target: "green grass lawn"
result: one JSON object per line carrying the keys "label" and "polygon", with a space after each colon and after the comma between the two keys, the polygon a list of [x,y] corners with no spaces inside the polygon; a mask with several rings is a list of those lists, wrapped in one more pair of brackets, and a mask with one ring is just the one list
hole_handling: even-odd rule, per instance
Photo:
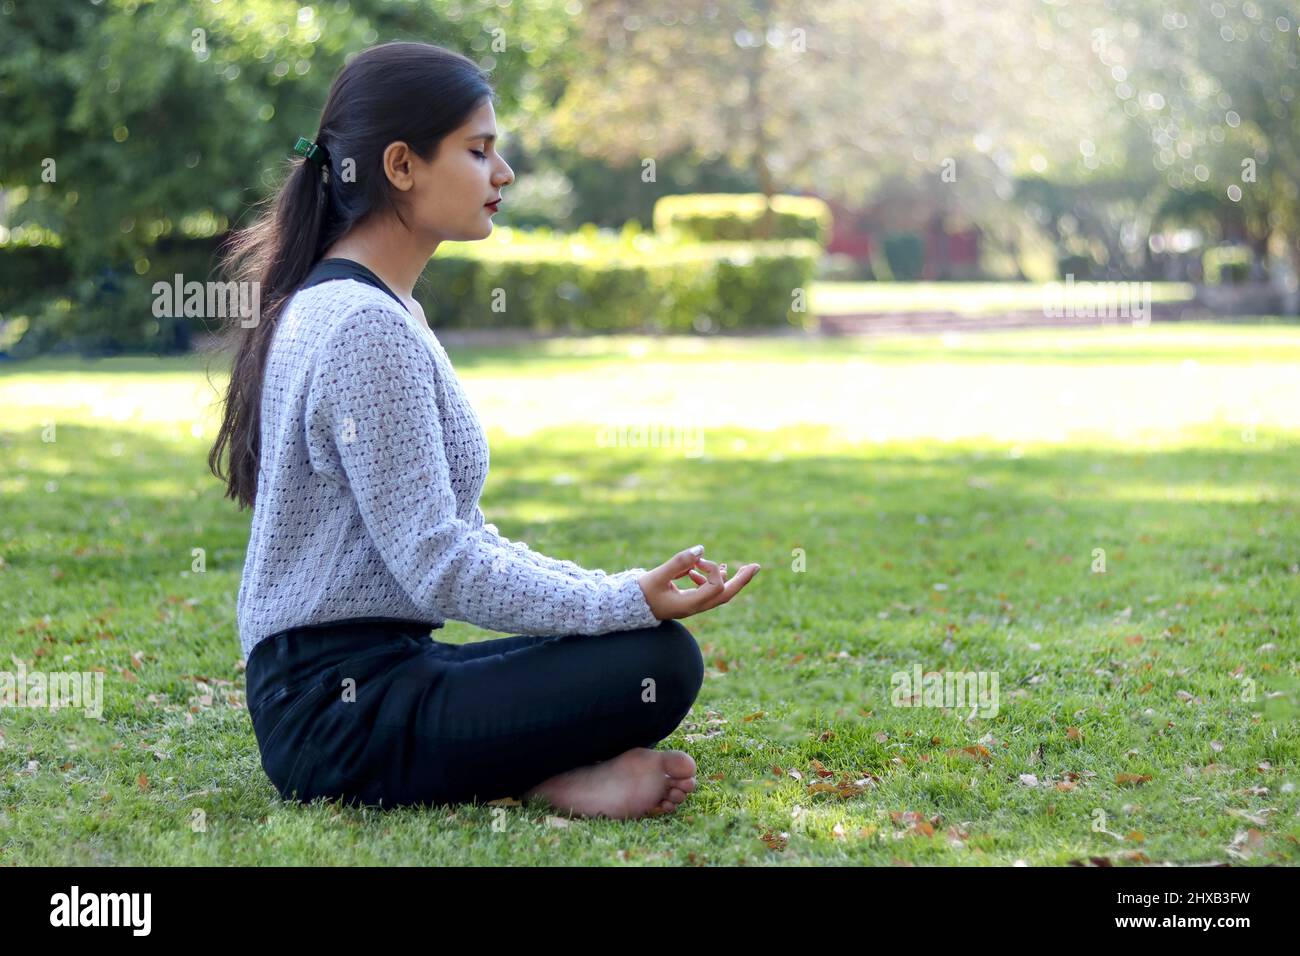
{"label": "green grass lawn", "polygon": [[[664,743],[696,757],[700,787],[673,816],[632,822],[563,820],[536,809],[463,806],[389,811],[282,803],[263,773],[246,709],[234,610],[249,525],[205,469],[215,422],[203,359],[49,360],[0,370],[0,668],[103,673],[103,720],[72,709],[0,708],[0,864],[834,864],[1055,865],[1102,856],[1116,863],[1300,863],[1297,595],[1300,591],[1300,328],[1159,326],[1149,328],[886,340],[594,339],[450,353],[492,439],[492,469],[482,507],[507,536],[592,567],[653,566],[698,541],[715,560],[763,563],[761,575],[731,604],[688,620],[709,665],[699,701],[681,728]],[[937,671],[997,674],[1000,696],[997,716],[892,704],[892,674]],[[598,421],[701,427],[703,450],[597,444]],[[453,621],[438,638],[464,642],[494,635]]]}

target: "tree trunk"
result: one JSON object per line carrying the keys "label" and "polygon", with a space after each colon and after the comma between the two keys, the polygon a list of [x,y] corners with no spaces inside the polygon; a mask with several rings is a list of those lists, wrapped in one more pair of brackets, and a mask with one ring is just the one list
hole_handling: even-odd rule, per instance
{"label": "tree trunk", "polygon": [[748,101],[747,108],[755,124],[753,167],[764,201],[764,208],[758,229],[760,239],[770,239],[774,229],[774,219],[771,200],[777,189],[766,156],[770,147],[765,128],[761,84],[765,65],[766,35],[769,11],[766,2],[756,4],[756,16],[759,22],[750,30],[758,36],[759,44],[751,59],[748,74]]}

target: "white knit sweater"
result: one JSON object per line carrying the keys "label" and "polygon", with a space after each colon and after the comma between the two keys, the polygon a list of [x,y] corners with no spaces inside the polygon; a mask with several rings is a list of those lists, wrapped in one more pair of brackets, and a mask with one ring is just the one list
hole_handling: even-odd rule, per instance
{"label": "white knit sweater", "polygon": [[486,435],[433,331],[378,289],[350,278],[304,288],[294,295],[278,319],[266,365],[261,408],[261,461],[249,543],[237,603],[238,630],[245,657],[263,639],[282,629],[355,617],[387,617],[427,621],[433,628],[452,618],[501,632],[539,635],[596,634],[658,625],[637,582],[644,567],[611,574],[545,556],[504,537],[486,520],[478,504],[490,463]]}

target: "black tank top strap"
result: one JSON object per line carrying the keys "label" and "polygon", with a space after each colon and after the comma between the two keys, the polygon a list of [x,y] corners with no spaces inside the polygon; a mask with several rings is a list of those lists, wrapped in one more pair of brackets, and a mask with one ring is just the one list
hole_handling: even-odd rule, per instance
{"label": "black tank top strap", "polygon": [[372,271],[354,260],[334,257],[320,260],[311,270],[299,289],[305,289],[324,282],[339,279],[354,279],[381,290],[392,298],[410,315],[410,311],[398,296]]}

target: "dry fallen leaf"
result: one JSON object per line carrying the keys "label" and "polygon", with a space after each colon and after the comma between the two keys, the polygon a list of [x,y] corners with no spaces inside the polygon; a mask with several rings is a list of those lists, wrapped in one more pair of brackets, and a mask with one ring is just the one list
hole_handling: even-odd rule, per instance
{"label": "dry fallen leaf", "polygon": [[1243,810],[1234,808],[1230,808],[1227,812],[1231,815],[1239,817],[1259,827],[1267,826],[1267,822],[1266,817]]}
{"label": "dry fallen leaf", "polygon": [[987,748],[979,744],[966,747],[950,749],[946,751],[946,755],[953,757],[964,757],[972,759],[983,760],[991,759],[991,753]]}
{"label": "dry fallen leaf", "polygon": [[1118,785],[1135,785],[1148,782],[1153,778],[1149,775],[1141,775],[1129,773],[1120,773],[1115,775],[1115,783]]}
{"label": "dry fallen leaf", "polygon": [[1244,831],[1238,831],[1226,849],[1227,853],[1231,856],[1242,859],[1249,859],[1257,849],[1261,849],[1265,841],[1264,833],[1252,827]]}

